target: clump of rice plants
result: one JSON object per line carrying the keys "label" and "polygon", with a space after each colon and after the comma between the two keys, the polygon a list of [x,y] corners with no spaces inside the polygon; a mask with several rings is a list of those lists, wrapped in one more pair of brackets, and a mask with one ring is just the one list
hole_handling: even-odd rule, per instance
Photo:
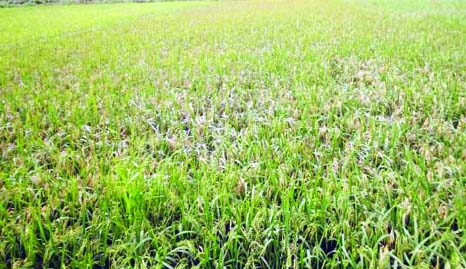
{"label": "clump of rice plants", "polygon": [[466,268],[466,4],[462,1],[261,0],[255,1],[188,2],[25,7],[0,10],[0,268]]}

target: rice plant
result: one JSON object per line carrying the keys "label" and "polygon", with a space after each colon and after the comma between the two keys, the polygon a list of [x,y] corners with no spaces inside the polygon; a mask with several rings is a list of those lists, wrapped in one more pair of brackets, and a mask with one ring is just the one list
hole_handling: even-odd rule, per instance
{"label": "rice plant", "polygon": [[391,1],[334,0],[262,0],[254,1],[187,2],[19,7],[0,10],[0,268],[466,268],[466,13],[466,1],[395,0]]}

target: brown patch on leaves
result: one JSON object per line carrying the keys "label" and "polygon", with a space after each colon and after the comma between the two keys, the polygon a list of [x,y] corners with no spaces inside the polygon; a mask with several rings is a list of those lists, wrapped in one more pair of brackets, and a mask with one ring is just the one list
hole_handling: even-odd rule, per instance
{"label": "brown patch on leaves", "polygon": [[240,178],[237,183],[235,189],[235,193],[239,196],[245,195],[244,194],[246,190],[246,183],[244,179],[242,178]]}

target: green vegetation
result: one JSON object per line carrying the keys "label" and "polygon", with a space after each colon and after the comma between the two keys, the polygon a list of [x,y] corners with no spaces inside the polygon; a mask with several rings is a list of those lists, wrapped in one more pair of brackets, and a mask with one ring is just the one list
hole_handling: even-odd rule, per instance
{"label": "green vegetation", "polygon": [[0,268],[269,268],[466,268],[466,1],[373,1],[346,0],[282,1],[201,2],[31,7],[0,9]]}

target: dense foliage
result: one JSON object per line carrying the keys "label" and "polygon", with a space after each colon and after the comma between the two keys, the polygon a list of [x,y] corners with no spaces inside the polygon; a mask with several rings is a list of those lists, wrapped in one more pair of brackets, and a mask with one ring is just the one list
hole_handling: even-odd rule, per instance
{"label": "dense foliage", "polygon": [[343,0],[200,2],[24,7],[0,10],[0,268],[276,268],[395,268],[466,268],[466,25],[466,3],[459,1],[374,1]]}

